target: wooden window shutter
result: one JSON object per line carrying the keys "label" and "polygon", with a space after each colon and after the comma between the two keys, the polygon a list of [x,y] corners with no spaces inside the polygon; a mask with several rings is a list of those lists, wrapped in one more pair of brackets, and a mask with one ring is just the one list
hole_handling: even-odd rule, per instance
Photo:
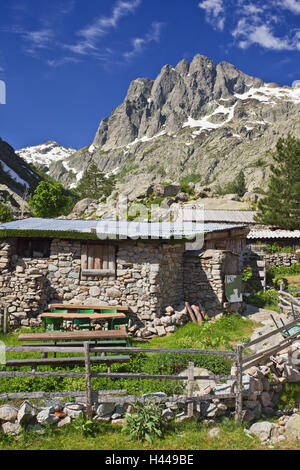
{"label": "wooden window shutter", "polygon": [[82,244],[81,251],[81,273],[83,278],[92,277],[96,277],[115,276],[116,267],[115,258],[115,246],[111,245],[86,244]]}

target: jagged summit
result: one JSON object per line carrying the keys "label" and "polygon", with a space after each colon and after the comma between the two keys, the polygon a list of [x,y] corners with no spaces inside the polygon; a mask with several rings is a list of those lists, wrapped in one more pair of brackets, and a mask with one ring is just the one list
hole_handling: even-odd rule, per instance
{"label": "jagged summit", "polygon": [[[165,65],[155,80],[148,78],[138,78],[130,83],[125,99],[110,115],[101,121],[93,142],[80,150],[69,149],[65,154],[59,149],[60,155],[41,149],[38,155],[30,150],[27,158],[46,165],[50,175],[70,187],[74,188],[92,161],[96,162],[100,170],[108,174],[116,174],[121,191],[133,197],[138,196],[149,183],[179,181],[182,177],[195,174],[202,184],[214,186],[232,181],[240,170],[244,171],[249,191],[264,186],[268,178],[270,159],[268,151],[274,149],[279,136],[285,136],[290,132],[300,138],[300,87],[281,87],[274,83],[265,83],[260,79],[246,74],[227,62],[216,63],[208,57],[197,54],[190,63],[185,58],[175,66]],[[22,156],[26,158],[26,148]]]}

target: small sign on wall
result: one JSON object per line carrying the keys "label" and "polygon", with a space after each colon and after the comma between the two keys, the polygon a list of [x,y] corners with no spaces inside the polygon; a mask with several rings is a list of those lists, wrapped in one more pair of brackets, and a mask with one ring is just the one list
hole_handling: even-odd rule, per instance
{"label": "small sign on wall", "polygon": [[241,302],[243,301],[242,290],[242,275],[226,275],[225,278],[225,292],[227,300],[232,303],[237,302]]}

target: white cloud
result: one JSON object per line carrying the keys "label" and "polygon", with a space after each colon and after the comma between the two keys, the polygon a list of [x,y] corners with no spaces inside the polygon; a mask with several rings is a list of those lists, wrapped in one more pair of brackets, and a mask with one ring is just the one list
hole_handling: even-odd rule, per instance
{"label": "white cloud", "polygon": [[[206,11],[206,19],[215,29],[224,30],[225,24],[230,24],[230,33],[236,41],[237,46],[243,49],[249,48],[252,45],[257,45],[269,50],[285,51],[300,50],[300,29],[297,23],[293,26],[290,21],[288,24],[285,15],[287,10],[296,15],[300,14],[300,0],[271,0],[264,2],[257,0],[204,0],[197,5]],[[285,26],[286,32],[283,32]]]}
{"label": "white cloud", "polygon": [[207,22],[209,22],[213,27],[217,29],[222,30],[224,29],[225,21],[225,9],[223,4],[223,0],[204,0],[198,4],[199,8],[205,10],[206,18]]}
{"label": "white cloud", "polygon": [[281,0],[277,2],[279,7],[289,10],[293,13],[296,14],[300,14],[300,1],[298,0]]}
{"label": "white cloud", "polygon": [[141,0],[118,0],[114,7],[110,16],[101,16],[83,29],[77,32],[77,35],[83,38],[75,44],[71,45],[65,45],[65,47],[74,53],[83,55],[92,53],[97,51],[97,41],[108,33],[110,29],[116,29],[120,20],[124,17],[134,13],[141,3]]}
{"label": "white cloud", "polygon": [[124,53],[123,55],[125,59],[129,60],[131,59],[137,55],[143,52],[144,49],[148,44],[152,42],[157,42],[157,44],[160,40],[160,36],[161,30],[163,26],[163,23],[155,22],[153,23],[152,23],[150,31],[143,37],[139,37],[135,38],[131,41],[132,45],[132,49],[131,50]]}

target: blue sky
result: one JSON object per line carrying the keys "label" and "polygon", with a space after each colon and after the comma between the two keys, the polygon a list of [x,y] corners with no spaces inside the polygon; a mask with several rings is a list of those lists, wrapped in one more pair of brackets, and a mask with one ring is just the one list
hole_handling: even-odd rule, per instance
{"label": "blue sky", "polygon": [[250,75],[257,76],[268,82],[274,81],[282,85],[290,85],[300,78],[300,0],[70,0],[2,0],[0,7],[0,79],[6,83],[7,90],[6,105],[0,104],[0,136],[17,149],[55,139],[62,145],[79,148],[91,143],[101,119],[109,115],[112,109],[123,101],[130,82],[138,77],[156,78],[164,64],[176,65],[183,57],[190,60],[198,53],[208,56],[216,62],[228,61]]}

